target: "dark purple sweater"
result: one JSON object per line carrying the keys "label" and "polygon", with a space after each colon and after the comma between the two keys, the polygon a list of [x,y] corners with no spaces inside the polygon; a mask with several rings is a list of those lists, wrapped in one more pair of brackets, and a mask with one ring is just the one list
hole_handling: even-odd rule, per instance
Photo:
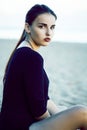
{"label": "dark purple sweater", "polygon": [[28,130],[29,126],[34,122],[36,121],[34,117],[38,117],[45,113],[47,108],[47,100],[49,99],[48,95],[48,91],[49,81],[46,73],[43,67],[43,60],[42,56],[38,53],[27,47],[23,47],[16,50],[9,64],[8,68],[5,82],[4,87],[3,96],[3,100],[2,104],[0,121],[1,123],[2,129],[0,129],[1,130]]}

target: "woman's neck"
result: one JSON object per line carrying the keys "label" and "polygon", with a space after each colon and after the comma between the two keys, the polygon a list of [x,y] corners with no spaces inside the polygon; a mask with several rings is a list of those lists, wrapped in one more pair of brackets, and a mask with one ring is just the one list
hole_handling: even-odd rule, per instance
{"label": "woman's neck", "polygon": [[26,37],[25,41],[30,48],[36,51],[41,47],[37,45],[36,44],[31,38],[27,37]]}

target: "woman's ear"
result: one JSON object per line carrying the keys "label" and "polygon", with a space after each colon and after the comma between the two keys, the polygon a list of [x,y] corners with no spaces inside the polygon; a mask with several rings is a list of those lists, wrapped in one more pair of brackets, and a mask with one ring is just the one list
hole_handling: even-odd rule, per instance
{"label": "woman's ear", "polygon": [[28,33],[30,33],[30,28],[28,23],[25,23],[25,31]]}

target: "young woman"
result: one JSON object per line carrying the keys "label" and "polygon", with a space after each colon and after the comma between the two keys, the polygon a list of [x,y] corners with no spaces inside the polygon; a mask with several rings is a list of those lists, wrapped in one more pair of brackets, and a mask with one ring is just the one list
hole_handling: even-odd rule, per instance
{"label": "young woman", "polygon": [[33,6],[28,12],[26,16],[25,23],[25,27],[22,35],[7,64],[3,81],[4,85],[3,98],[1,111],[0,120],[0,130],[77,130],[75,129],[87,130],[87,108],[83,106],[77,106],[66,110],[61,112],[59,112],[59,110],[50,98],[49,99],[48,92],[49,80],[47,75],[44,69],[44,61],[42,57],[37,51],[38,50],[40,46],[47,46],[51,40],[53,36],[55,25],[55,24],[57,17],[55,13],[48,7],[45,5],[40,5],[36,4],[38,5]]}

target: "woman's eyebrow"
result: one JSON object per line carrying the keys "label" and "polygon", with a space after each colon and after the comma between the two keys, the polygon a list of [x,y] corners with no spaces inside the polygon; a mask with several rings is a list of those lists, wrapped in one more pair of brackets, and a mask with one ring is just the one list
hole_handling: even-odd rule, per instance
{"label": "woman's eyebrow", "polygon": [[47,24],[45,23],[37,23],[45,26],[47,26]]}
{"label": "woman's eyebrow", "polygon": [[[47,26],[47,24],[45,23],[37,23],[45,26]],[[55,26],[53,27],[57,26],[54,24],[50,26]]]}

